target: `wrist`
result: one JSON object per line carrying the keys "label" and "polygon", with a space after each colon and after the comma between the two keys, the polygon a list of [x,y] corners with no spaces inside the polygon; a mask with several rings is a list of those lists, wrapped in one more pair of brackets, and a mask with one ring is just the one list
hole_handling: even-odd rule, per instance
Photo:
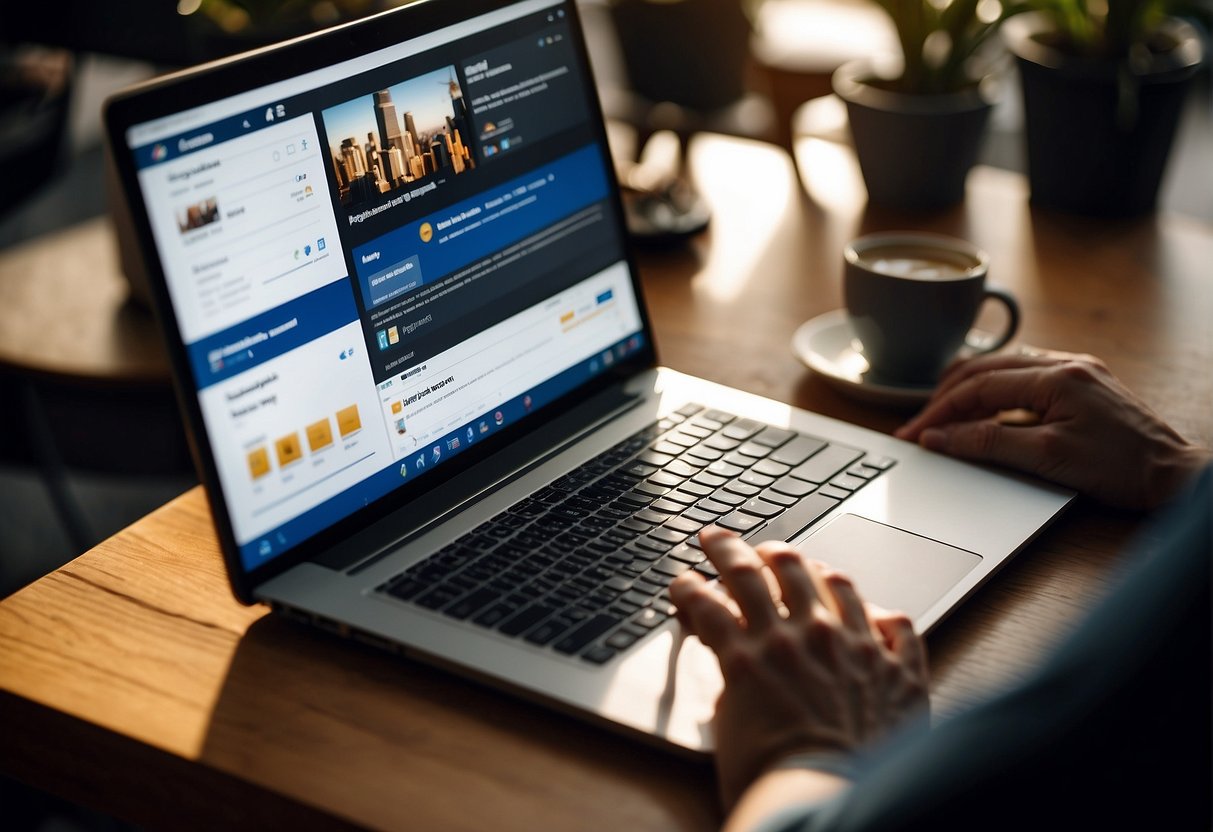
{"label": "wrist", "polygon": [[1202,470],[1213,462],[1213,451],[1197,445],[1185,442],[1165,458],[1157,462],[1152,470],[1146,496],[1147,508],[1156,508],[1172,499],[1193,482]]}
{"label": "wrist", "polygon": [[852,781],[856,778],[857,766],[854,753],[835,749],[818,749],[790,752],[780,757],[767,766],[766,771],[809,770],[821,772]]}

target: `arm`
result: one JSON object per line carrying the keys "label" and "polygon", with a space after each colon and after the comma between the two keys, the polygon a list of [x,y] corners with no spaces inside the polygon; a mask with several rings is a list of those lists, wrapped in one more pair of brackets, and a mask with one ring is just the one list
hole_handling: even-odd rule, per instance
{"label": "arm", "polygon": [[[984,356],[954,365],[946,372],[924,410],[895,434],[932,450],[971,460],[996,463],[1032,473],[1083,492],[1112,506],[1149,510],[1171,499],[1210,461],[1210,452],[1184,439],[1123,385],[1098,358],[1056,352]],[[1027,418],[1011,423],[1002,416],[1009,411],[1026,411]]]}
{"label": "arm", "polygon": [[824,801],[840,793],[851,785],[847,778],[831,773],[806,768],[774,768],[763,773],[744,791],[726,820],[722,832],[745,832],[758,829],[780,812],[791,808]]}
{"label": "arm", "polygon": [[803,559],[797,550],[783,543],[764,543],[754,550],[730,532],[710,527],[700,534],[704,550],[720,572],[727,595],[695,573],[687,573],[671,584],[671,595],[684,625],[718,656],[725,685],[715,717],[718,775],[723,806],[735,811],[729,829],[747,828],[782,807],[837,793],[848,781],[827,766],[797,770],[777,768],[788,757],[807,753],[838,760],[879,739],[908,718],[928,709],[926,653],[908,618],[864,603],[844,575]]}

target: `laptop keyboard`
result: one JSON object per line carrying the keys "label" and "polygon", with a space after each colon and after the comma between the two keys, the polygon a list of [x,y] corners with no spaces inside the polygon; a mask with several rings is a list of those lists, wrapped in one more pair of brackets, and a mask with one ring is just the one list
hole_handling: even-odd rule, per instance
{"label": "laptop keyboard", "polygon": [[744,538],[787,539],[803,530],[895,464],[893,459],[871,456],[862,450],[692,404],[644,429],[514,505],[377,588],[385,595],[591,663],[603,664],[634,645],[674,613],[667,588],[676,576],[692,569],[712,579],[718,574],[698,547],[697,532],[709,523],[734,530]]}

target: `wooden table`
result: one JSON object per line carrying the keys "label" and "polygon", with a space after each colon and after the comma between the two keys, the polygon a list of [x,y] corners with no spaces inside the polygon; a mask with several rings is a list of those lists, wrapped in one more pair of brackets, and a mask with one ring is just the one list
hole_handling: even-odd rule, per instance
{"label": "wooden table", "polygon": [[[150,826],[203,827],[300,823],[424,829],[709,829],[719,822],[710,770],[435,671],[297,626],[235,603],[226,587],[204,496],[195,489],[0,606],[0,772]],[[984,168],[974,172],[966,205],[931,218],[890,217],[868,210],[847,151],[803,141],[797,147],[805,188],[791,159],[776,147],[706,136],[693,144],[692,167],[716,212],[712,229],[685,250],[641,258],[662,359],[674,367],[887,432],[905,416],[851,401],[806,371],[788,351],[790,335],[804,319],[840,306],[841,245],[861,231],[910,226],[959,234],[990,250],[996,280],[1016,291],[1024,308],[1023,341],[1098,354],[1180,430],[1207,443],[1212,440],[1213,350],[1209,333],[1213,228],[1170,215],[1121,226],[1081,222],[1029,211],[1021,177]],[[1018,676],[1090,606],[1117,570],[1116,553],[1140,520],[1080,503],[931,637],[936,711],[952,713],[988,688]]]}

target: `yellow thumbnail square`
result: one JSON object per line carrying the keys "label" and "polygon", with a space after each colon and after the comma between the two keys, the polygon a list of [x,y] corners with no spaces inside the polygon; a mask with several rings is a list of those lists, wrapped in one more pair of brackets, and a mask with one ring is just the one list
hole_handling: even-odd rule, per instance
{"label": "yellow thumbnail square", "polygon": [[258,447],[248,454],[247,459],[251,476],[255,480],[270,472],[270,464],[268,452],[265,447]]}
{"label": "yellow thumbnail square", "polygon": [[352,405],[337,412],[336,416],[339,431],[342,437],[347,436],[357,431],[361,428],[360,418],[357,405]]}
{"label": "yellow thumbnail square", "polygon": [[390,326],[387,331],[389,344],[395,344],[399,342],[399,332],[397,326]]}
{"label": "yellow thumbnail square", "polygon": [[391,404],[391,412],[393,415],[398,414],[402,411],[402,401],[396,401]]}
{"label": "yellow thumbnail square", "polygon": [[292,433],[277,440],[275,444],[279,467],[284,467],[302,457],[302,448],[297,433]]}
{"label": "yellow thumbnail square", "polygon": [[306,433],[310,450],[315,452],[332,444],[333,438],[329,419],[327,417],[306,427]]}

